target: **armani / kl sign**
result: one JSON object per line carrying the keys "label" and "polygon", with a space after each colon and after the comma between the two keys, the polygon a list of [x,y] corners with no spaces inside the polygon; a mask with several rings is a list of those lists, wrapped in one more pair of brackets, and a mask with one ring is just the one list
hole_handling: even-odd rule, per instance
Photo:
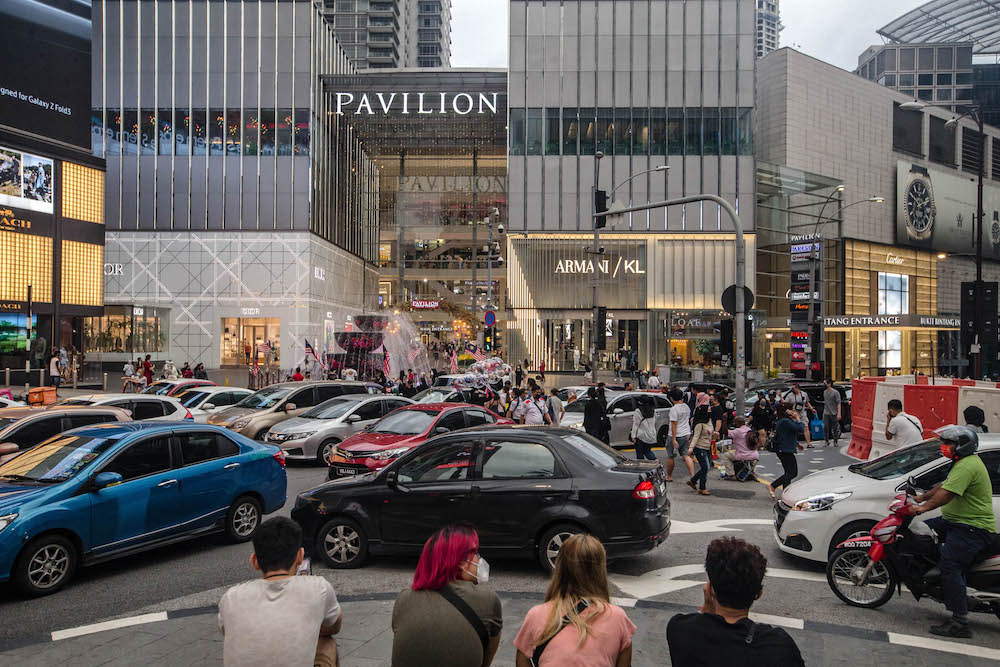
{"label": "armani / kl sign", "polygon": [[336,92],[336,114],[373,115],[379,112],[383,115],[398,113],[402,115],[416,114],[421,115],[455,113],[459,115],[497,113],[499,93],[426,93],[392,92],[362,93],[360,97],[348,92]]}
{"label": "armani / kl sign", "polygon": [[[640,267],[639,260],[629,260],[619,257],[613,268],[609,259],[600,260],[597,264],[597,269],[604,274],[610,274],[616,278],[620,273],[638,275],[645,275],[645,270]],[[558,261],[554,273],[559,274],[591,274],[595,272],[595,264],[591,259],[581,260],[565,259]]]}

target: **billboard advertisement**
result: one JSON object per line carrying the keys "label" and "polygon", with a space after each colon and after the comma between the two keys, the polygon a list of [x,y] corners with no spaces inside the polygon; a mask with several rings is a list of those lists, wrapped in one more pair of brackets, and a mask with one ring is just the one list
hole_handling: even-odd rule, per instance
{"label": "billboard advertisement", "polygon": [[53,214],[53,160],[0,146],[0,207],[6,206]]}
{"label": "billboard advertisement", "polygon": [[[975,220],[977,193],[977,175],[936,169],[905,161],[897,161],[896,231],[896,244],[949,253],[971,254],[975,252]],[[983,253],[985,257],[1000,259],[1000,189],[986,180],[984,184],[983,203],[984,214],[983,235]]]}
{"label": "billboard advertisement", "polygon": [[1,0],[0,5],[0,124],[84,148],[90,150],[91,56],[91,22],[92,0]]}

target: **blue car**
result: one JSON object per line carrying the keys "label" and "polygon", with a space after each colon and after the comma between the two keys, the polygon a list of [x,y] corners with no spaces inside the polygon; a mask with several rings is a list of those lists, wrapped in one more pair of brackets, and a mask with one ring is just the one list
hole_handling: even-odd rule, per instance
{"label": "blue car", "polygon": [[127,422],[82,427],[60,434],[0,465],[0,582],[9,581],[23,594],[36,597],[56,592],[70,581],[78,567],[222,530],[234,541],[245,542],[253,536],[264,514],[279,510],[286,502],[286,475],[283,455],[277,447],[264,445],[221,427],[183,422]]}

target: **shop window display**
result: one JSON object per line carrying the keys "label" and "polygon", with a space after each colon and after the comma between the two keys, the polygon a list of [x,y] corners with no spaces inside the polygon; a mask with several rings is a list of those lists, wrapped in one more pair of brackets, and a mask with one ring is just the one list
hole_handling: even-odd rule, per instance
{"label": "shop window display", "polygon": [[167,351],[169,344],[169,309],[128,305],[106,305],[104,317],[83,317],[84,352],[134,354],[159,353]]}

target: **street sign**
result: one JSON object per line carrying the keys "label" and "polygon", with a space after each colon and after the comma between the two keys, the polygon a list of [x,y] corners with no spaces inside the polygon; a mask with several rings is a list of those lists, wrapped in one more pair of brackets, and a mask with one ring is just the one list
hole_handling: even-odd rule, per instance
{"label": "street sign", "polygon": [[[736,306],[736,285],[731,285],[724,290],[721,299],[722,307],[727,313],[735,314]],[[744,285],[744,313],[749,312],[753,307],[755,298],[753,292]]]}
{"label": "street sign", "polygon": [[484,322],[487,327],[492,327],[496,325],[496,316],[494,311],[486,311],[484,318]]}

